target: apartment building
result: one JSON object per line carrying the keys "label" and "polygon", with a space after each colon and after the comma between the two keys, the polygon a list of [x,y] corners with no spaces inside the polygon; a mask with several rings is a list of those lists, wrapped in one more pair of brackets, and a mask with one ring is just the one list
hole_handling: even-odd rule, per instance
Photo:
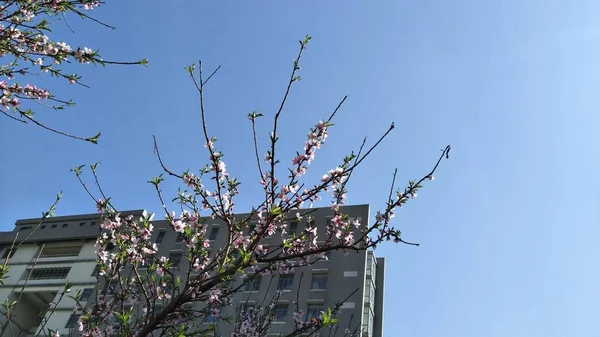
{"label": "apartment building", "polygon": [[[72,284],[72,293],[81,291],[83,301],[94,301],[97,269],[94,243],[100,232],[98,224],[100,218],[99,214],[86,214],[51,218],[44,221],[37,230],[32,232],[41,219],[18,220],[12,232],[0,232],[0,253],[5,259],[12,242],[24,240],[20,247],[8,259],[9,268],[8,277],[0,288],[0,301],[7,299],[18,302],[11,318],[11,330],[0,331],[0,337],[29,336],[48,329],[58,330],[63,335],[76,334],[78,317],[74,312],[75,302],[69,298],[60,298],[66,280]],[[280,292],[275,309],[275,316],[270,335],[277,336],[293,330],[293,315],[296,299],[308,321],[327,308],[332,308],[354,292],[342,306],[337,316],[341,320],[335,336],[344,336],[346,329],[362,331],[362,337],[382,337],[385,262],[384,258],[376,258],[372,251],[352,252],[347,253],[335,251],[328,254],[328,259],[319,261],[310,266],[298,268],[292,274],[265,275],[247,284],[233,298],[232,306],[221,309],[220,316],[234,315],[238,305],[259,306]],[[155,228],[152,239],[159,247],[159,254],[178,262],[181,275],[188,270],[188,261],[183,258],[185,247],[178,233],[174,232],[167,221],[159,220],[153,222]],[[217,248],[223,245],[228,232],[220,221],[206,219],[211,247]],[[319,208],[310,214],[320,233],[324,233],[324,228],[332,213],[329,208]],[[366,223],[369,217],[369,205],[345,206],[341,211]],[[221,322],[218,329],[222,336],[229,336],[233,329],[231,323]],[[304,221],[289,223],[289,232],[298,232],[308,224]],[[282,241],[281,234],[265,241],[265,246],[276,245]],[[138,217],[147,214],[142,209],[121,213]],[[205,323],[210,324],[220,319],[216,316]],[[48,309],[58,302],[51,316]]]}

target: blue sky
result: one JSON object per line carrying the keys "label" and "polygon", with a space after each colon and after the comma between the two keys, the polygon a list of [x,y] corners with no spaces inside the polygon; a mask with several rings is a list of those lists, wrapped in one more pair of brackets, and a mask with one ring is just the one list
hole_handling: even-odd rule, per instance
{"label": "blue sky", "polygon": [[[54,92],[76,99],[77,107],[63,112],[39,112],[40,120],[86,136],[104,132],[98,147],[4,120],[0,125],[0,229],[9,230],[17,219],[38,216],[61,189],[64,193],[57,215],[94,212],[94,206],[68,169],[100,161],[102,185],[120,209],[147,209],[158,213],[160,205],[147,180],[161,172],[152,150],[152,135],[157,135],[165,161],[176,171],[200,167],[208,159],[201,141],[198,100],[183,67],[201,58],[207,68],[224,66],[206,91],[209,130],[218,139],[230,172],[242,181],[239,211],[249,210],[259,192],[250,144],[251,134],[246,114],[254,109],[272,117],[279,103],[300,38],[309,33],[313,39],[302,61],[302,81],[296,85],[282,118],[281,151],[285,163],[301,147],[308,128],[329,114],[343,95],[349,95],[326,144],[311,167],[314,178],[333,167],[366,136],[371,143],[394,121],[397,128],[353,177],[348,198],[351,204],[370,203],[373,211],[383,207],[394,167],[398,168],[401,183],[419,177],[429,169],[445,145],[452,144],[451,158],[441,166],[435,179],[396,218],[405,239],[422,243],[418,248],[391,244],[378,247],[376,255],[387,257],[384,336],[599,336],[600,295],[598,189],[599,125],[600,51],[600,3],[596,1],[337,1],[177,2],[159,7],[138,1],[110,2],[97,10],[97,17],[118,27],[114,32],[72,17],[75,35],[62,26],[55,32],[71,43],[99,48],[104,59],[130,60],[149,57],[149,67],[77,68],[92,89],[78,88],[54,82]],[[266,142],[267,119],[259,131]],[[177,185],[170,183],[163,190],[174,193]]]}

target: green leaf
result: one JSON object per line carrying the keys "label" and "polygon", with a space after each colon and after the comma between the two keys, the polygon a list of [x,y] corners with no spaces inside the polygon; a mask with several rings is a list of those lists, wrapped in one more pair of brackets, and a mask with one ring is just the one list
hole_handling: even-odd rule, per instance
{"label": "green leaf", "polygon": [[273,206],[269,212],[270,214],[275,216],[282,215],[283,213],[281,209],[277,206]]}
{"label": "green leaf", "polygon": [[85,140],[90,142],[94,144],[98,144],[98,139],[101,135],[100,131],[98,134],[97,134],[93,137],[85,139]]}
{"label": "green leaf", "polygon": [[302,47],[304,48],[308,43],[311,39],[312,38],[308,35],[306,35],[304,39],[300,41],[299,41]]}
{"label": "green leaf", "polygon": [[157,186],[163,181],[164,181],[164,178],[162,178],[162,174],[160,174],[160,175],[156,177],[149,181],[147,182],[152,184],[154,185]]}
{"label": "green leaf", "polygon": [[91,172],[96,172],[96,168],[100,163],[101,162],[96,162],[96,163],[90,166],[90,169],[93,171]]}
{"label": "green leaf", "polygon": [[195,64],[191,64],[190,66],[186,66],[185,69],[187,71],[191,74],[194,72],[195,68]]}
{"label": "green leaf", "polygon": [[81,175],[81,169],[86,166],[85,165],[81,165],[77,167],[70,170],[70,171],[75,173],[77,176]]}

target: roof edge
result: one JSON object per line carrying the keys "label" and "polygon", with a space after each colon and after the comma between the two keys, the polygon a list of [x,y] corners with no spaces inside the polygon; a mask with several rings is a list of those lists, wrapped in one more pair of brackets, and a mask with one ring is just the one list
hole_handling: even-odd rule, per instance
{"label": "roof edge", "polygon": [[[56,222],[85,219],[99,219],[103,213],[89,213],[87,214],[82,214],[59,216],[55,216],[46,218],[45,221],[52,222]],[[15,225],[20,225],[27,224],[36,223],[40,222],[43,218],[32,218],[20,219],[15,222]],[[123,215],[140,214],[145,214],[147,210],[141,209],[136,210],[130,210],[119,212]]]}

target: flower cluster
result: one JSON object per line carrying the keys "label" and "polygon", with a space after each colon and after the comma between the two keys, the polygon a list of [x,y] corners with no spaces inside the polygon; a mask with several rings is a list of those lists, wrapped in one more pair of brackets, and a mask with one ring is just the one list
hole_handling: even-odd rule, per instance
{"label": "flower cluster", "polygon": [[[36,125],[45,126],[35,119],[31,109],[25,104],[24,99],[39,100],[44,100],[43,106],[55,109],[61,109],[74,105],[70,100],[63,100],[55,98],[49,90],[37,88],[34,83],[27,83],[25,77],[31,75],[35,77],[43,74],[47,74],[72,84],[77,83],[83,85],[80,81],[81,76],[60,67],[65,66],[71,68],[75,63],[86,64],[105,64],[109,63],[122,64],[147,64],[147,59],[136,62],[114,62],[102,60],[96,50],[84,46],[74,47],[63,41],[56,41],[44,33],[53,31],[51,25],[62,20],[57,20],[52,17],[74,14],[84,18],[88,18],[86,12],[100,6],[100,0],[50,0],[46,1],[28,0],[18,0],[14,1],[2,1],[0,7],[0,56],[3,60],[0,65],[0,81],[4,76],[3,87],[0,92],[0,112],[13,119],[23,122],[34,120]],[[67,136],[92,142],[97,142],[96,138],[85,138],[69,135],[51,128],[45,127],[45,129]]]}
{"label": "flower cluster", "polygon": [[292,160],[292,165],[296,167],[292,174],[298,177],[305,174],[308,166],[315,157],[316,150],[320,148],[323,143],[324,143],[328,136],[327,130],[329,125],[328,123],[323,121],[319,121],[310,131],[307,136],[307,140],[306,140],[303,153],[298,153]]}

